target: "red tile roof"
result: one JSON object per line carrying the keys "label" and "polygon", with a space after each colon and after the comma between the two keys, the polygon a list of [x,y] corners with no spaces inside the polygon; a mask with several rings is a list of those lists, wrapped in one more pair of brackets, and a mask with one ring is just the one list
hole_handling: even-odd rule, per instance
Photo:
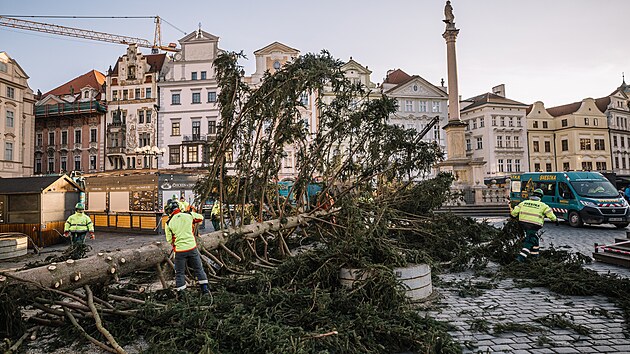
{"label": "red tile roof", "polygon": [[386,79],[385,79],[384,83],[395,84],[397,85],[410,80],[411,78],[412,77],[400,69],[396,69],[387,75]]}
{"label": "red tile roof", "polygon": [[[559,106],[553,107],[546,109],[549,114],[555,117],[571,114],[577,111],[582,105],[582,101],[576,102]],[[610,97],[605,97],[599,98],[594,101],[599,110],[603,113],[605,112],[610,102]]]}
{"label": "red tile roof", "polygon": [[158,72],[161,70],[164,63],[166,56],[165,52],[164,54],[159,54],[145,55],[144,57],[146,58],[147,62],[150,66],[148,72],[152,73],[154,72]]}
{"label": "red tile roof", "polygon": [[97,70],[92,70],[87,73],[75,78],[68,82],[44,94],[43,97],[44,97],[50,94],[58,96],[70,94],[72,92],[77,93],[83,88],[88,85],[102,93],[102,86],[105,81],[105,75]]}

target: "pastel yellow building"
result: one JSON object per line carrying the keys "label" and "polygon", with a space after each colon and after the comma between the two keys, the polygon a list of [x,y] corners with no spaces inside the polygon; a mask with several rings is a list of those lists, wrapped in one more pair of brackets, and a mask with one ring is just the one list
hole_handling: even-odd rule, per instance
{"label": "pastel yellow building", "polygon": [[546,172],[563,171],[606,171],[612,169],[610,140],[607,117],[605,112],[610,99],[607,97],[599,99],[586,98],[582,101],[546,109],[543,103],[539,101],[530,106],[527,111],[528,142],[530,167],[531,171],[542,171]]}

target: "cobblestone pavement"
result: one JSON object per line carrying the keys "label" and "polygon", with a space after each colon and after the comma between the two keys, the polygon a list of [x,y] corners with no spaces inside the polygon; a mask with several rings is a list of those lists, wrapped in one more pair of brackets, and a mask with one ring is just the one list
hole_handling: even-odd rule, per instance
{"label": "cobblestone pavement", "polygon": [[[630,334],[625,327],[621,310],[603,296],[560,296],[542,288],[518,288],[512,280],[502,280],[495,289],[487,290],[479,297],[463,297],[459,294],[461,287],[454,286],[452,282],[483,282],[489,279],[475,276],[472,272],[440,275],[440,284],[434,287],[440,299],[437,310],[431,310],[428,315],[450,323],[455,327],[450,333],[462,344],[463,353],[630,353]],[[553,223],[546,223],[540,249],[552,246],[591,256],[595,243],[604,244],[613,243],[615,238],[626,238],[626,231],[606,226],[588,226],[576,229],[564,224],[556,227]],[[552,315],[555,319],[571,321],[577,327],[573,329],[558,329],[545,326],[533,320]],[[630,277],[630,269],[594,262],[589,268],[602,273],[614,273],[624,277]],[[502,331],[497,325],[513,325],[518,326],[529,325],[530,334],[507,329]],[[506,218],[488,218],[486,222],[500,227]]]}

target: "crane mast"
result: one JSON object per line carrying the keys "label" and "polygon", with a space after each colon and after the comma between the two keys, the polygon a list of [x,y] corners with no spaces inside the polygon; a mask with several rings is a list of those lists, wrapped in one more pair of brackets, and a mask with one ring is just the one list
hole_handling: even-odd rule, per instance
{"label": "crane mast", "polygon": [[0,16],[0,26],[52,34],[105,42],[129,45],[130,44],[136,44],[140,47],[150,48],[154,51],[161,49],[167,51],[175,52],[179,51],[173,43],[167,46],[161,46],[160,23],[159,15],[155,17],[156,26],[155,41],[152,45],[148,40],[140,38],[128,36],[111,34],[103,32],[70,27],[14,18],[10,17]]}

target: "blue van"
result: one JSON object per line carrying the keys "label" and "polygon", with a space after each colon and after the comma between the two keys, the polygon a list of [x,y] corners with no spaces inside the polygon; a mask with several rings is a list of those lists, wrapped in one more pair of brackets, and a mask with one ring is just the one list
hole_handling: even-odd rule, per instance
{"label": "blue van", "polygon": [[599,172],[537,172],[513,175],[511,179],[510,202],[513,206],[528,198],[534,189],[541,188],[544,194],[542,201],[551,207],[557,217],[568,221],[571,226],[578,227],[584,224],[612,224],[619,228],[626,228],[630,222],[629,205],[610,181]]}

